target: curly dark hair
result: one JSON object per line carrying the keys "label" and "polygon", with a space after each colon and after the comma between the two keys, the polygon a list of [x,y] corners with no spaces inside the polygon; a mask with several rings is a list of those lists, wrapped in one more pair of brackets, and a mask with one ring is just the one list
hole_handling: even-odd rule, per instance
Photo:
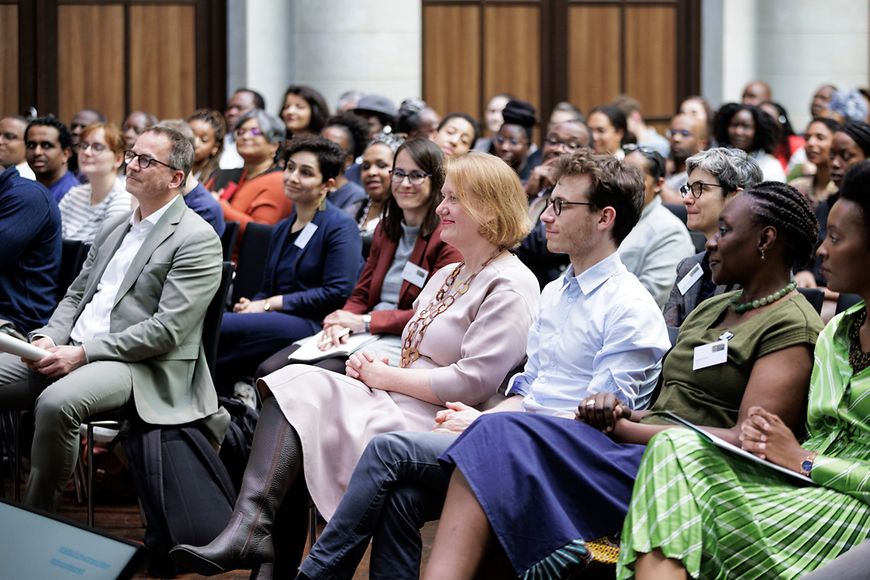
{"label": "curly dark hair", "polygon": [[757,106],[748,105],[737,103],[727,103],[718,110],[713,120],[713,134],[716,141],[719,145],[731,148],[730,138],[728,132],[728,127],[734,115],[743,110],[749,111],[753,118],[755,126],[755,131],[750,153],[761,149],[767,153],[772,153],[779,142],[780,131],[776,121]]}
{"label": "curly dark hair", "polygon": [[861,210],[861,218],[865,228],[865,233],[868,247],[870,247],[870,196],[867,195],[868,188],[870,188],[870,161],[866,160],[855,164],[848,170],[843,179],[839,191],[839,199],[850,201],[858,205]]}
{"label": "curly dark hair", "polygon": [[368,124],[365,119],[351,112],[345,112],[333,116],[328,119],[324,127],[331,127],[333,126],[342,128],[348,136],[351,144],[351,149],[348,154],[352,154],[354,159],[362,155],[366,148],[369,140],[369,131]]}

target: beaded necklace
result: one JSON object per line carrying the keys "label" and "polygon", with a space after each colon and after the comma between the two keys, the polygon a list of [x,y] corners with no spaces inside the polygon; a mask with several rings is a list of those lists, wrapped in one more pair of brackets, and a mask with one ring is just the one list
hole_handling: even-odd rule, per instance
{"label": "beaded necklace", "polygon": [[736,296],[731,300],[731,304],[734,308],[735,312],[739,314],[771,304],[775,302],[791,292],[796,288],[796,283],[792,281],[784,287],[769,295],[762,298],[742,303],[738,301],[742,297],[743,292]]}
{"label": "beaded necklace", "polygon": [[498,249],[480,268],[465,279],[454,290],[453,286],[466,263],[460,263],[450,274],[429,304],[418,312],[408,324],[408,334],[404,340],[401,355],[401,367],[406,368],[421,357],[418,348],[428,327],[436,317],[448,309],[456,300],[459,296],[464,295],[477,275],[502,253],[503,249]]}
{"label": "beaded necklace", "polygon": [[850,345],[849,352],[849,362],[854,374],[857,374],[870,366],[870,352],[863,352],[861,348],[860,339],[860,329],[867,317],[867,313],[866,309],[862,309],[859,313],[856,313],[848,333]]}

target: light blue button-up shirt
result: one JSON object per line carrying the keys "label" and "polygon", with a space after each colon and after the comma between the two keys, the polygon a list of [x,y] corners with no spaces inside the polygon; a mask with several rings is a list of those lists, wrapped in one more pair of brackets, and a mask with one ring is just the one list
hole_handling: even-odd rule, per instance
{"label": "light blue button-up shirt", "polygon": [[534,413],[572,415],[580,400],[595,393],[612,392],[632,409],[645,408],[661,371],[661,359],[670,346],[667,330],[661,311],[649,293],[621,262],[618,253],[613,253],[576,277],[571,266],[562,277],[548,284],[542,292],[538,316],[530,331],[527,349],[528,360],[522,373],[512,377],[506,394],[524,396],[523,411]]}

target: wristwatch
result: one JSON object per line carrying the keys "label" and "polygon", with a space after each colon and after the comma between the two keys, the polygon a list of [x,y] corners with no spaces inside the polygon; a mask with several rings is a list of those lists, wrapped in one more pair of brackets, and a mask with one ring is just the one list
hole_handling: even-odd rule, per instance
{"label": "wristwatch", "polygon": [[370,314],[365,314],[361,316],[364,324],[364,332],[366,333],[370,333],[371,331],[371,320],[372,318]]}
{"label": "wristwatch", "polygon": [[271,311],[271,304],[268,298],[264,302],[263,310],[264,312],[268,312]]}
{"label": "wristwatch", "polygon": [[801,463],[800,470],[801,474],[805,476],[810,477],[811,473],[817,453],[812,451]]}

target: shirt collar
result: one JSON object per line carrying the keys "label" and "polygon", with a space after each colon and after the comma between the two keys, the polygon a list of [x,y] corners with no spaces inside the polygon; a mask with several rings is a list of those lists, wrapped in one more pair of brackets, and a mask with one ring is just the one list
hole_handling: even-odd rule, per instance
{"label": "shirt collar", "polygon": [[150,228],[154,226],[166,212],[173,203],[177,200],[178,196],[175,196],[163,206],[148,216],[143,220],[140,216],[140,211],[138,207],[132,214],[130,220],[131,226],[135,227],[141,224]]}
{"label": "shirt collar", "polygon": [[584,295],[588,295],[605,282],[611,277],[627,270],[619,257],[618,252],[615,252],[587,269],[578,276],[574,276],[573,265],[569,266],[563,277],[562,288],[570,284],[572,280],[575,280]]}

